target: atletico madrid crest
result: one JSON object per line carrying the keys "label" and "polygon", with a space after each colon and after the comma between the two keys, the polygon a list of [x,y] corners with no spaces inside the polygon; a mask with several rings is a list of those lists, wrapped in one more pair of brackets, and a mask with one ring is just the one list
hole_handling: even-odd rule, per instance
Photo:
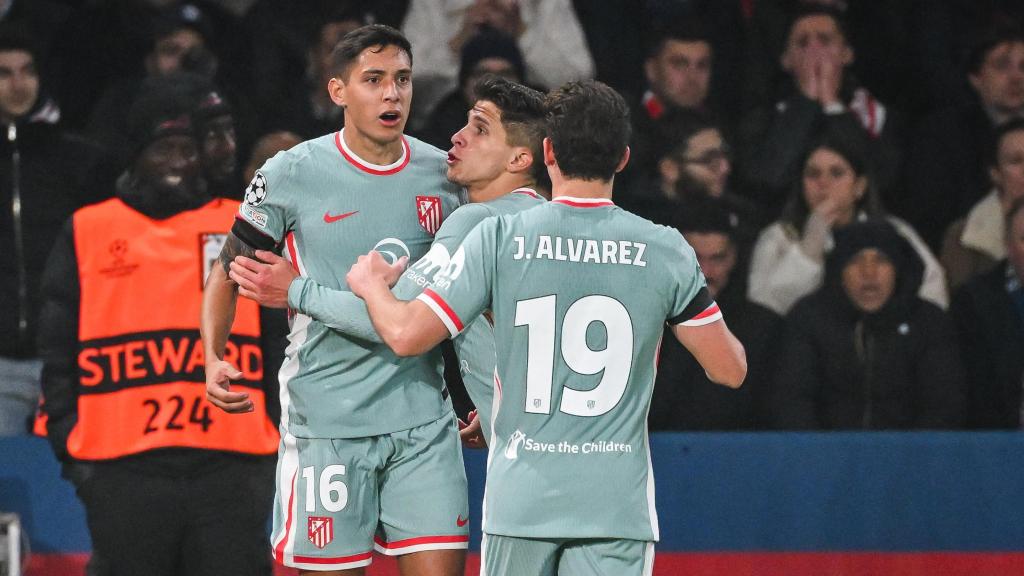
{"label": "atletico madrid crest", "polygon": [[441,198],[434,196],[417,196],[416,200],[417,214],[420,225],[431,235],[435,235],[441,224],[442,218],[442,209]]}
{"label": "atletico madrid crest", "polygon": [[319,549],[324,549],[333,539],[333,519],[329,517],[318,517],[310,516],[308,519],[308,539]]}

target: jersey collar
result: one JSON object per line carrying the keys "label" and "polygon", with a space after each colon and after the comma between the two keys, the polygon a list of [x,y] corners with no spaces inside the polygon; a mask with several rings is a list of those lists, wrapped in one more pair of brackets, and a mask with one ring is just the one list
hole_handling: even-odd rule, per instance
{"label": "jersey collar", "polygon": [[513,194],[517,194],[526,195],[534,198],[540,200],[544,200],[544,198],[533,189],[524,187],[525,188],[519,188],[510,192]]}
{"label": "jersey collar", "polygon": [[382,176],[394,174],[402,170],[409,162],[411,155],[410,147],[404,135],[401,137],[402,149],[402,154],[398,160],[388,165],[380,165],[371,163],[362,159],[348,147],[343,137],[344,128],[335,134],[335,142],[339,151],[346,160],[359,169],[369,174]]}
{"label": "jersey collar", "polygon": [[616,205],[610,199],[602,198],[581,198],[564,196],[560,196],[551,200],[550,202],[569,206],[577,208],[596,208]]}

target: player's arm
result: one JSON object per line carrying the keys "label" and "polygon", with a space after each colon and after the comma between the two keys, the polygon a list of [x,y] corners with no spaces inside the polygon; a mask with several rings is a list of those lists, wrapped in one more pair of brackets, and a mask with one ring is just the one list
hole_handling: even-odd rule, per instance
{"label": "player's arm", "polygon": [[224,353],[235,315],[238,285],[228,277],[229,264],[239,255],[254,256],[255,250],[232,233],[228,237],[219,257],[221,266],[213,266],[204,289],[200,326],[206,362],[206,384],[208,400],[216,406],[228,412],[234,413],[251,411],[254,407],[247,393],[230,391],[230,381],[240,379],[242,374],[237,368],[224,360]]}
{"label": "player's arm", "polygon": [[723,319],[700,325],[689,325],[686,321],[671,326],[673,333],[681,344],[689,351],[705,370],[709,379],[714,382],[732,388],[739,388],[746,376],[747,368],[745,351],[742,345],[731,332]]}
{"label": "player's arm", "polygon": [[439,317],[425,304],[419,300],[405,301],[397,299],[388,286],[387,279],[391,267],[378,252],[373,251],[368,254],[361,256],[346,276],[346,280],[353,293],[364,300],[374,328],[384,341],[398,356],[413,356],[421,354],[431,349],[449,336],[448,329]]}

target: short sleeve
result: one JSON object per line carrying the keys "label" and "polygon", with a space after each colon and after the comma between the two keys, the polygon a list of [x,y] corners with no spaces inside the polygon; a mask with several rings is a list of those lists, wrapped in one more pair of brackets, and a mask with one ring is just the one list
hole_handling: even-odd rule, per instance
{"label": "short sleeve", "polygon": [[434,282],[419,295],[418,299],[426,303],[443,322],[453,337],[462,332],[468,324],[490,305],[490,295],[494,279],[498,225],[498,218],[488,218],[472,230],[453,254],[447,267],[434,276]]}
{"label": "short sleeve", "polygon": [[676,265],[669,266],[669,281],[672,288],[671,292],[673,300],[668,323],[674,325],[698,326],[711,323],[722,318],[721,311],[707,289],[705,278],[693,250],[680,234],[674,233],[670,244]]}
{"label": "short sleeve", "polygon": [[251,182],[246,186],[232,232],[244,242],[255,248],[262,249],[272,249],[280,244],[288,230],[288,222],[286,208],[288,194],[285,189],[288,178],[289,164],[285,153],[279,153],[273,158],[267,161],[255,174]]}

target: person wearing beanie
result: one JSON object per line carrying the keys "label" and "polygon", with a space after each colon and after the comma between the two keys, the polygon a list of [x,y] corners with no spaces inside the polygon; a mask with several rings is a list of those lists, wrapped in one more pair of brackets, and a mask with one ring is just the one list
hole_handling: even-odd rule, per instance
{"label": "person wearing beanie", "polygon": [[39,379],[41,365],[36,344],[36,334],[39,305],[39,284],[46,258],[64,220],[77,208],[95,200],[90,178],[102,160],[101,150],[93,143],[66,133],[59,123],[60,109],[46,93],[34,38],[6,23],[0,26],[0,184],[0,237],[6,249],[0,252],[0,321],[0,436],[28,434],[30,420],[38,402],[40,388]]}
{"label": "person wearing beanie", "polygon": [[[236,327],[226,340],[245,372],[238,384],[248,387],[256,400],[254,410],[246,416],[228,416],[213,410],[206,401],[199,321],[203,282],[226,238],[239,202],[209,197],[201,175],[200,156],[193,125],[195,90],[180,79],[172,77],[148,80],[127,115],[130,165],[116,182],[116,197],[75,211],[56,240],[42,277],[39,347],[43,363],[43,401],[35,430],[46,437],[85,507],[93,548],[91,567],[98,574],[184,574],[271,575],[266,528],[273,498],[273,474],[278,435],[275,422],[276,368],[282,360],[269,317],[250,302],[236,306]],[[231,501],[222,501],[223,486],[231,485]]]}
{"label": "person wearing beanie", "polygon": [[212,196],[241,199],[242,186],[238,171],[238,142],[234,115],[231,107],[223,95],[211,85],[201,92],[192,115],[193,128],[199,147],[201,171]]}
{"label": "person wearing beanie", "polygon": [[941,309],[917,296],[924,266],[913,247],[887,220],[867,219],[836,231],[835,247],[826,260],[824,285],[813,294],[799,301],[787,317],[771,402],[770,421],[776,429],[958,429],[963,423],[963,369],[952,322]]}
{"label": "person wearing beanie", "polygon": [[449,147],[451,135],[457,132],[465,123],[467,113],[477,99],[472,89],[477,80],[487,74],[497,75],[519,83],[523,82],[525,71],[522,55],[513,38],[493,28],[485,27],[463,45],[460,55],[458,86],[446,95],[432,112],[419,135],[421,139],[442,149]]}
{"label": "person wearing beanie", "polygon": [[706,198],[693,201],[673,219],[672,225],[680,231],[693,249],[707,282],[708,290],[730,322],[730,328],[746,350],[748,374],[741,389],[730,389],[714,384],[694,357],[672,337],[666,334],[662,341],[658,371],[648,421],[650,430],[747,430],[761,428],[765,423],[765,408],[778,341],[782,331],[782,319],[777,314],[746,299],[745,272],[741,265],[740,248],[741,231],[734,222],[731,206],[719,198]]}

